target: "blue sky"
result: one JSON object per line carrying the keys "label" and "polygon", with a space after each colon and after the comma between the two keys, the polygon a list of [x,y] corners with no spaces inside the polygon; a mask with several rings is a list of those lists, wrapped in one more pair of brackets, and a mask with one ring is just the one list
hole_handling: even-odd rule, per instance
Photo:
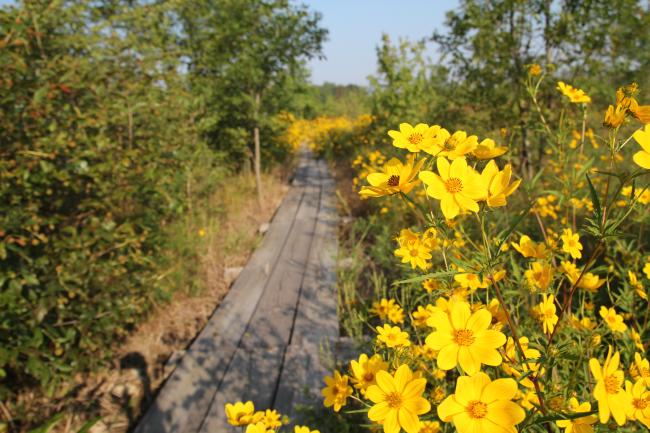
{"label": "blue sky", "polygon": [[[375,49],[380,42],[382,33],[388,33],[393,41],[401,37],[415,40],[432,35],[434,29],[442,29],[446,11],[456,7],[459,0],[294,0],[309,6],[312,10],[321,12],[323,16],[322,25],[329,30],[329,36],[324,45],[325,60],[312,60],[309,65],[312,72],[312,82],[319,84],[327,81],[339,84],[367,84],[367,76],[376,72],[376,54]],[[16,0],[0,0],[0,5],[12,4]],[[430,54],[435,57],[435,53],[431,47]]]}
{"label": "blue sky", "polygon": [[[366,76],[376,72],[376,53],[375,49],[380,42],[382,33],[388,33],[393,41],[403,37],[414,40],[431,35],[435,29],[442,29],[446,11],[454,8],[458,5],[458,0],[301,0],[313,10],[323,14],[322,25],[329,30],[329,39],[324,45],[324,53],[327,59],[323,61],[312,60],[309,65],[312,72],[312,81],[318,85],[326,81],[341,84],[367,84]],[[436,55],[432,50],[431,55]]]}

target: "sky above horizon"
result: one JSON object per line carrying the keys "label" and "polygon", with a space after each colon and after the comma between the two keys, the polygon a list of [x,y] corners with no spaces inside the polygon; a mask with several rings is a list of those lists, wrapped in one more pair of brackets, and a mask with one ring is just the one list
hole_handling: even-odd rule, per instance
{"label": "sky above horizon", "polygon": [[[458,0],[360,0],[301,0],[313,11],[319,11],[322,15],[321,25],[329,30],[328,40],[323,45],[324,60],[313,59],[308,64],[311,71],[311,81],[316,84],[327,82],[339,84],[355,84],[364,85],[368,83],[367,76],[375,73],[377,64],[376,59],[376,47],[380,44],[382,33],[387,33],[393,41],[397,41],[399,37],[415,40],[431,36],[436,29],[443,30],[446,12],[458,6]],[[435,56],[435,50],[431,48],[428,55]]]}
{"label": "sky above horizon", "polygon": [[[368,85],[367,77],[376,72],[376,49],[381,41],[382,33],[387,33],[393,41],[397,41],[400,37],[415,41],[431,36],[436,29],[443,30],[446,12],[459,6],[457,0],[294,0],[298,3],[304,3],[313,11],[319,11],[322,15],[321,25],[329,30],[328,40],[323,43],[324,60],[312,59],[308,64],[311,74],[311,81],[316,84],[327,82],[339,84],[349,84]],[[0,6],[15,4],[15,0],[0,0]],[[432,58],[436,56],[435,49],[431,45],[427,52]]]}

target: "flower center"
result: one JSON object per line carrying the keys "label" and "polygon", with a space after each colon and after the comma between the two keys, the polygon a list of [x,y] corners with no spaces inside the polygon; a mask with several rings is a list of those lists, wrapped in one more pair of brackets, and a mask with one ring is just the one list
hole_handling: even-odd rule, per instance
{"label": "flower center", "polygon": [[484,418],[487,414],[487,404],[480,401],[470,401],[467,407],[467,411],[471,417],[477,419]]}
{"label": "flower center", "polygon": [[546,309],[544,312],[544,317],[547,319],[551,319],[555,316],[555,312],[551,309]]}
{"label": "flower center", "polygon": [[445,183],[446,188],[449,193],[454,194],[459,192],[463,190],[463,185],[461,180],[457,178],[449,178]]}
{"label": "flower center", "polygon": [[419,133],[413,133],[409,135],[408,140],[411,144],[417,145],[421,143],[423,140],[423,135]]}
{"label": "flower center", "polygon": [[617,394],[620,388],[619,383],[616,377],[612,375],[610,375],[605,377],[604,381],[606,392],[610,394]]}
{"label": "flower center", "polygon": [[646,409],[648,406],[648,402],[646,399],[642,398],[633,398],[632,403],[632,404],[635,409],[642,410]]}
{"label": "flower center", "polygon": [[643,367],[639,369],[639,370],[641,377],[645,378],[650,377],[650,370],[647,368]]}
{"label": "flower center", "polygon": [[468,346],[472,345],[475,339],[472,331],[467,329],[462,329],[454,331],[454,339],[457,344],[461,346]]}
{"label": "flower center", "polygon": [[410,255],[415,258],[419,256],[419,251],[417,249],[413,249],[410,251]]}
{"label": "flower center", "polygon": [[387,183],[388,186],[394,187],[399,185],[400,177],[397,175],[391,175]]}
{"label": "flower center", "polygon": [[391,408],[400,408],[402,404],[402,395],[397,392],[392,392],[386,396],[386,401]]}
{"label": "flower center", "polygon": [[363,377],[364,381],[368,382],[372,382],[374,379],[374,374],[371,372],[366,372]]}
{"label": "flower center", "polygon": [[452,136],[445,141],[444,145],[444,149],[450,151],[455,149],[459,143],[459,142],[457,139]]}

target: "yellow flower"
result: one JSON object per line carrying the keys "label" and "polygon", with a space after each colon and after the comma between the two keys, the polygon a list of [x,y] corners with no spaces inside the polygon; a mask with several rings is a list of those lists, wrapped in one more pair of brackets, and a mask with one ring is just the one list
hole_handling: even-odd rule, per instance
{"label": "yellow flower", "polygon": [[459,433],[484,433],[504,432],[514,433],[518,430],[514,427],[525,419],[525,410],[512,401],[517,392],[517,383],[512,379],[508,378],[491,381],[487,374],[480,372],[472,376],[459,376],[456,385],[455,394],[448,396],[437,408],[438,415],[443,422],[452,422]]}
{"label": "yellow flower", "polygon": [[[650,189],[644,188],[646,189],[635,189],[634,193],[635,197],[634,198],[641,204],[645,205],[650,203]],[[632,186],[629,186],[622,188],[621,193],[623,196],[630,197],[632,193]],[[623,201],[623,206],[627,205],[627,201]]]}
{"label": "yellow flower", "polygon": [[520,239],[519,243],[512,242],[512,247],[526,258],[533,258],[542,259],[546,257],[548,253],[545,243],[536,243],[532,241],[530,237],[526,235],[522,235]]}
{"label": "yellow flower", "polygon": [[[540,351],[532,348],[528,348],[529,340],[526,336],[519,338],[519,343],[524,353],[525,360],[520,361],[521,357],[515,346],[514,341],[512,337],[508,337],[505,348],[505,353],[507,361],[502,364],[502,368],[506,373],[515,377],[519,383],[527,388],[534,389],[535,387],[532,381],[538,374],[540,367],[538,360],[541,356]],[[540,372],[544,374],[544,368]]]}
{"label": "yellow flower", "polygon": [[[595,293],[599,287],[603,285],[606,280],[602,280],[596,275],[590,272],[585,272],[579,282],[577,286],[590,292]],[[581,272],[577,269],[576,265],[567,261],[561,261],[561,267],[562,269],[571,283],[575,284],[579,277]]]}
{"label": "yellow flower", "polygon": [[631,328],[630,329],[630,334],[635,346],[638,350],[645,351],[645,348],[640,335],[635,329]]}
{"label": "yellow flower", "polygon": [[561,81],[559,81],[557,85],[557,89],[564,95],[573,103],[591,103],[591,98],[582,90],[571,86]]}
{"label": "yellow flower", "polygon": [[255,411],[253,401],[248,401],[246,402],[237,402],[233,404],[229,403],[225,404],[225,412],[229,423],[234,426],[241,426],[253,423],[258,422],[260,417],[255,418]]}
{"label": "yellow flower", "polygon": [[650,386],[650,363],[647,359],[643,358],[640,353],[636,352],[635,354],[634,361],[629,367],[629,371],[634,380],[642,380],[645,382],[646,386]]}
{"label": "yellow flower", "polygon": [[587,331],[595,329],[596,323],[586,316],[581,319],[576,316],[572,314],[570,318],[571,325],[578,330],[587,330]]}
{"label": "yellow flower", "polygon": [[[592,426],[598,419],[596,415],[589,415],[584,417],[555,421],[559,428],[565,428],[564,433],[593,433],[594,431]],[[576,413],[591,412],[591,405],[589,402],[579,403],[577,399],[573,397],[569,399],[568,406],[569,412]]]}
{"label": "yellow flower", "polygon": [[398,243],[400,246],[407,245],[414,243],[414,242],[419,240],[419,235],[411,230],[407,228],[405,229],[401,229],[400,232],[399,236],[397,238]]}
{"label": "yellow flower", "polygon": [[432,228],[427,229],[422,235],[422,241],[428,248],[433,249],[437,248],[439,244],[440,240],[437,237],[437,233],[436,229],[432,227]]}
{"label": "yellow flower", "polygon": [[638,120],[643,124],[650,124],[650,106],[640,106],[635,98],[635,97],[638,92],[638,86],[635,82],[625,87],[618,89],[616,93],[616,104],[626,110],[626,113]]}
{"label": "yellow flower", "polygon": [[606,360],[602,367],[597,359],[591,358],[589,362],[590,369],[592,374],[596,380],[596,383],[593,394],[598,401],[599,419],[602,424],[606,424],[612,415],[619,426],[625,424],[627,412],[631,403],[629,398],[622,386],[624,381],[624,376],[623,371],[619,370],[620,355],[618,351],[612,356],[612,349],[610,345]]}
{"label": "yellow flower", "polygon": [[495,158],[500,156],[507,152],[508,148],[496,146],[496,144],[494,140],[487,138],[479,143],[472,153],[477,159],[482,160]]}
{"label": "yellow flower", "polygon": [[431,293],[439,289],[439,285],[438,281],[431,279],[426,279],[422,284],[423,288],[425,289],[427,293]]}
{"label": "yellow flower", "polygon": [[562,248],[563,251],[570,254],[572,258],[577,259],[581,259],[582,255],[581,251],[583,247],[579,239],[579,234],[575,233],[575,235],[570,228],[563,230],[563,235],[560,237],[563,243]]}
{"label": "yellow flower", "polygon": [[627,327],[622,316],[616,313],[615,309],[613,307],[608,309],[608,308],[602,305],[599,311],[599,315],[603,318],[608,327],[614,332],[625,332],[627,329]]}
{"label": "yellow flower", "polygon": [[415,178],[426,159],[422,159],[416,163],[414,161],[414,155],[409,155],[405,164],[394,157],[384,165],[381,172],[369,173],[366,179],[371,186],[363,186],[359,193],[362,198],[377,197],[402,193],[407,194],[420,182]]}
{"label": "yellow flower", "polygon": [[474,135],[468,136],[465,131],[457,131],[453,134],[450,134],[446,129],[438,127],[434,136],[433,145],[428,148],[423,148],[424,151],[434,156],[440,157],[444,156],[451,160],[464,156],[472,152],[478,146],[478,137]]}
{"label": "yellow flower", "polygon": [[396,324],[400,324],[404,322],[404,317],[405,317],[403,309],[398,305],[394,305],[388,312],[388,320],[392,323]]}
{"label": "yellow flower", "polygon": [[336,370],[332,376],[326,376],[325,379],[326,387],[320,392],[324,398],[324,407],[333,407],[334,411],[337,412],[346,404],[348,397],[352,394],[353,390],[348,384],[349,377],[346,375],[342,375]]}
{"label": "yellow flower", "polygon": [[648,300],[648,296],[645,290],[643,285],[638,279],[636,275],[636,274],[631,271],[628,271],[628,277],[630,281],[631,286],[635,289],[636,293],[644,300]]}
{"label": "yellow flower", "polygon": [[531,288],[546,291],[553,279],[553,268],[545,262],[536,261],[531,264],[531,268],[525,271],[524,275],[528,282]]}
{"label": "yellow flower", "polygon": [[318,430],[311,430],[309,427],[305,426],[295,426],[294,429],[294,433],[320,433],[320,431]]}
{"label": "yellow flower", "polygon": [[366,392],[366,396],[375,404],[368,412],[369,419],[383,425],[384,433],[399,433],[401,427],[408,433],[418,433],[420,429],[420,422],[418,416],[429,412],[431,408],[430,403],[422,397],[426,384],[426,378],[416,378],[408,366],[404,364],[399,367],[393,376],[385,371],[378,371],[377,376],[377,384],[369,387]]}
{"label": "yellow flower", "polygon": [[410,345],[409,337],[408,333],[403,331],[397,326],[392,326],[388,324],[384,324],[383,326],[377,326],[376,329],[379,335],[377,336],[378,341],[383,342],[386,346],[390,348],[402,346],[406,347]]}
{"label": "yellow flower", "polygon": [[489,207],[498,207],[506,205],[506,197],[507,197],[515,192],[522,180],[516,180],[510,184],[512,173],[511,165],[507,164],[502,171],[499,171],[497,164],[492,160],[485,167],[481,174],[482,183],[487,186],[487,194],[486,201]]}
{"label": "yellow flower", "polygon": [[388,131],[388,135],[393,139],[393,146],[400,148],[406,149],[410,152],[418,152],[433,145],[433,135],[435,131],[426,124],[422,123],[418,124],[414,127],[408,123],[401,123],[399,126],[399,131],[393,130]]}
{"label": "yellow flower", "polygon": [[469,303],[458,301],[451,305],[449,313],[438,311],[433,312],[427,323],[430,327],[437,329],[428,335],[425,341],[428,346],[438,351],[437,364],[440,369],[449,370],[458,365],[468,374],[473,374],[479,371],[482,364],[497,366],[503,361],[497,349],[507,341],[503,333],[489,328],[492,320],[492,315],[487,309],[481,308],[472,314]]}
{"label": "yellow flower", "polygon": [[420,424],[420,428],[417,433],[439,433],[441,429],[440,427],[440,423],[436,421],[421,421]]}
{"label": "yellow flower", "polygon": [[438,175],[430,171],[421,171],[419,177],[425,184],[427,193],[431,197],[441,201],[441,207],[444,218],[453,219],[462,211],[478,212],[479,208],[477,201],[486,196],[487,186],[483,184],[481,177],[472,168],[468,166],[465,158],[457,158],[450,164],[444,157],[437,158]]}
{"label": "yellow flower", "polygon": [[473,292],[480,288],[487,288],[487,283],[480,278],[478,274],[470,273],[459,273],[454,275],[454,280],[459,283],[462,288],[470,289]]}
{"label": "yellow flower", "polygon": [[202,228],[198,230],[198,235],[199,237],[203,237],[207,234],[206,233],[205,229]]}
{"label": "yellow flower", "polygon": [[431,249],[426,246],[423,242],[417,240],[408,244],[402,245],[394,251],[395,256],[401,257],[403,263],[410,263],[413,270],[417,267],[423,270],[427,269],[432,265],[428,262],[432,257],[430,253]]}
{"label": "yellow flower", "polygon": [[[432,360],[436,359],[438,352],[426,345],[418,345],[413,347],[413,352],[416,357],[420,357],[424,358],[428,360]],[[428,364],[425,365],[428,367]]]}
{"label": "yellow flower", "polygon": [[640,129],[636,131],[633,135],[633,137],[641,147],[643,149],[633,154],[633,159],[636,164],[645,169],[650,169],[650,124],[647,124],[644,129]]}
{"label": "yellow flower", "polygon": [[537,76],[541,74],[542,72],[542,67],[538,64],[537,63],[529,65],[528,70],[529,75],[533,76]]}
{"label": "yellow flower", "polygon": [[615,129],[619,127],[624,123],[626,114],[626,109],[621,106],[617,104],[615,107],[613,105],[609,105],[604,117],[603,125],[611,129]]}
{"label": "yellow flower", "polygon": [[427,321],[433,312],[438,310],[437,308],[429,304],[424,307],[420,305],[416,311],[412,312],[412,321],[414,326],[417,327],[422,328],[427,326]]}
{"label": "yellow flower", "polygon": [[379,302],[375,301],[372,305],[370,312],[378,316],[382,320],[387,320],[390,309],[395,306],[395,300],[391,299],[382,298]]}
{"label": "yellow flower", "polygon": [[627,417],[631,420],[636,420],[640,422],[650,429],[650,390],[647,389],[646,383],[642,380],[637,380],[633,385],[631,381],[626,381],[625,385],[626,393],[631,403],[628,408]]}
{"label": "yellow flower", "polygon": [[261,422],[263,422],[268,429],[275,429],[281,427],[283,423],[281,420],[281,414],[275,410],[268,409],[265,411],[260,413],[262,416]]}
{"label": "yellow flower", "polygon": [[256,422],[258,423],[248,425],[245,431],[245,433],[274,433],[274,429],[268,429],[267,431],[267,426],[262,422]]}
{"label": "yellow flower", "polygon": [[493,321],[496,321],[496,325],[500,325],[504,325],[507,321],[505,310],[501,307],[499,302],[497,298],[492,298],[487,306],[488,311],[492,314]]}
{"label": "yellow flower", "polygon": [[537,312],[541,320],[542,320],[544,333],[549,334],[553,332],[554,328],[558,321],[558,317],[556,314],[556,307],[554,303],[554,296],[543,294],[543,300],[537,307]]}
{"label": "yellow flower", "polygon": [[365,396],[365,392],[368,387],[376,383],[376,373],[379,371],[388,369],[388,364],[384,362],[380,355],[375,354],[370,358],[365,354],[361,354],[358,361],[354,360],[351,361],[352,382],[353,382],[355,388],[359,389]]}

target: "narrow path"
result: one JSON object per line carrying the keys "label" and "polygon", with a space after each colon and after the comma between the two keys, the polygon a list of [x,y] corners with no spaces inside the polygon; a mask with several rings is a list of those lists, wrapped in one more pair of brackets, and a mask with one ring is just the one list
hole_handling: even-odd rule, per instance
{"label": "narrow path", "polygon": [[275,408],[292,417],[295,405],[307,403],[318,396],[325,370],[321,361],[321,349],[334,344],[339,336],[335,287],[338,219],[334,198],[334,185],[324,161],[315,159],[308,151],[302,151],[292,186],[277,212],[263,241],[203,330],[192,344],[136,428],[135,433],[220,433],[232,430],[227,426],[224,405],[228,402],[252,400],[257,409]]}

